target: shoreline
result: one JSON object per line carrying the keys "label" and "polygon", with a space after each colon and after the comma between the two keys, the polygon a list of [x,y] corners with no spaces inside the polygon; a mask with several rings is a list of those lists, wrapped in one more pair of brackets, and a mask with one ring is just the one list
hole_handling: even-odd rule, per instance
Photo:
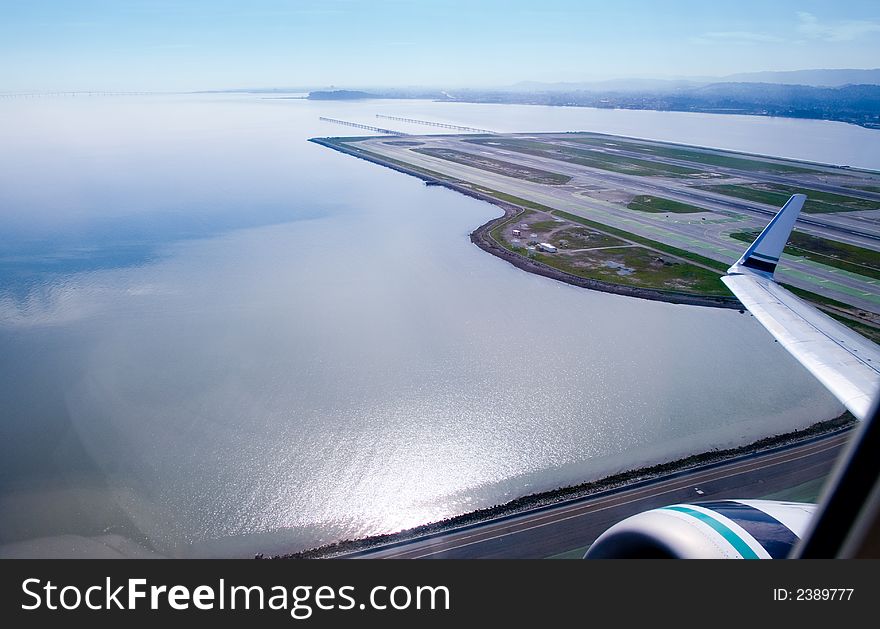
{"label": "shoreline", "polygon": [[[600,493],[612,491],[650,482],[658,478],[702,467],[708,467],[735,459],[849,430],[857,422],[848,412],[835,418],[814,423],[802,429],[762,438],[741,446],[720,450],[716,448],[663,463],[636,468],[572,485],[526,495],[509,501],[396,532],[342,540],[290,553],[275,555],[271,558],[292,559],[329,558],[369,550],[381,546],[395,545],[415,539],[479,525],[491,520],[501,520]],[[470,240],[485,251],[503,259],[523,270],[580,287],[670,303],[741,309],[738,300],[677,293],[666,293],[660,290],[622,286],[570,275],[509,251],[493,239],[490,232],[501,224],[519,215],[525,208],[434,175],[430,171],[418,170],[352,146],[334,138],[310,138],[310,142],[416,177],[431,185],[440,185],[473,198],[489,202],[503,210],[503,215],[488,221],[470,233]],[[258,553],[255,558],[270,558]]]}
{"label": "shoreline", "polygon": [[438,178],[421,171],[381,158],[368,151],[333,141],[334,138],[312,138],[308,141],[420,179],[429,185],[443,187],[476,199],[490,203],[502,209],[505,213],[500,217],[491,219],[470,233],[470,241],[484,251],[501,259],[526,272],[545,277],[567,284],[596,291],[661,302],[686,305],[743,310],[742,304],[734,297],[711,296],[622,285],[573,275],[508,250],[493,239],[491,233],[497,226],[520,214],[525,208],[445,179]]}
{"label": "shoreline", "polygon": [[847,411],[838,417],[815,423],[802,429],[760,439],[746,445],[721,450],[715,449],[667,462],[621,472],[602,478],[520,497],[507,502],[396,532],[343,540],[300,551],[268,557],[260,553],[254,559],[321,559],[370,550],[382,546],[394,545],[420,538],[479,525],[489,521],[515,517],[529,511],[555,506],[566,501],[575,500],[604,492],[631,487],[642,482],[649,482],[665,476],[726,462],[738,458],[846,431],[858,423]]}

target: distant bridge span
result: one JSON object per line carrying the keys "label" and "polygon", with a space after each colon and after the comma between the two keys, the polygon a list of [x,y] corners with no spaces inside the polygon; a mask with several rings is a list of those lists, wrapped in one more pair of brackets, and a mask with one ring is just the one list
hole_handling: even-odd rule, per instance
{"label": "distant bridge span", "polygon": [[374,132],[398,136],[408,136],[409,134],[402,132],[378,127],[347,121],[324,117],[319,117],[319,120],[366,130]]}
{"label": "distant bridge span", "polygon": [[376,114],[376,117],[379,118],[409,123],[426,125],[460,131],[487,134],[496,134],[496,132],[488,130],[470,127],[451,124],[400,117],[380,114]]}

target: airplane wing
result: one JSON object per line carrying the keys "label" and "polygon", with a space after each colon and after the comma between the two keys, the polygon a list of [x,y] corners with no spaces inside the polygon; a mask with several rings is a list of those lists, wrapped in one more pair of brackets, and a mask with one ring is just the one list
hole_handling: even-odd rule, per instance
{"label": "airplane wing", "polygon": [[865,419],[869,413],[874,399],[880,391],[880,347],[798,298],[774,281],[775,269],[794,224],[806,199],[805,195],[795,194],[783,207],[722,280],[743,304],[774,337],[859,419]]}
{"label": "airplane wing", "polygon": [[761,558],[793,556],[814,558],[876,556],[877,541],[876,530],[880,503],[877,480],[880,407],[872,406],[880,390],[880,347],[788,292],[774,281],[774,272],[806,196],[793,195],[722,280],[767,330],[862,422],[847,453],[845,465],[838,468],[816,517],[817,506],[776,501],[716,501],[668,506],[630,516],[606,530],[590,547],[583,558],[642,557]]}

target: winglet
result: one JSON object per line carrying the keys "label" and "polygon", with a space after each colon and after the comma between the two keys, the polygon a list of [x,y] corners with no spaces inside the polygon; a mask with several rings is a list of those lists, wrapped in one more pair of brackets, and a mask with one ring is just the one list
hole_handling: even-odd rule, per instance
{"label": "winglet", "polygon": [[790,235],[796,220],[807,198],[804,194],[795,194],[786,203],[736,263],[728,269],[728,273],[740,273],[744,267],[755,273],[768,278],[772,278],[781,255]]}
{"label": "winglet", "polygon": [[778,260],[806,198],[803,194],[793,195],[742,256],[721,279],[740,301],[775,338],[786,349],[859,419],[867,418],[880,389],[880,347],[798,298],[774,281],[773,276]]}

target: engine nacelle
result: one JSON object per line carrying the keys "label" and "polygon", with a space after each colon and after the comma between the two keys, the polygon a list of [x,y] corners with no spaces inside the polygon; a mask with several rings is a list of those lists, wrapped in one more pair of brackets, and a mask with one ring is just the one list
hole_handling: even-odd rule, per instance
{"label": "engine nacelle", "polygon": [[802,535],[806,533],[807,526],[817,507],[813,504],[758,500],[726,500],[672,505],[640,513],[625,519],[605,531],[589,548],[584,558],[672,558],[695,559],[739,558],[755,559],[786,558]]}

